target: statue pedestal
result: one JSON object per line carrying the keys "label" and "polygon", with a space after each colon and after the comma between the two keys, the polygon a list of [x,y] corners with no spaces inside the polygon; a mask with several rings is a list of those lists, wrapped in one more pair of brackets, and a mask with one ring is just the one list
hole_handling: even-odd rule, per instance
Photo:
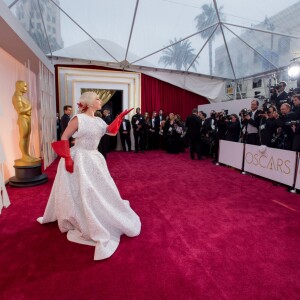
{"label": "statue pedestal", "polygon": [[40,163],[36,163],[29,166],[20,166],[14,165],[15,171],[16,176],[10,178],[9,181],[9,185],[15,187],[27,187],[39,185],[45,183],[48,179],[47,175],[42,173],[42,167],[41,169],[42,164],[39,162]]}

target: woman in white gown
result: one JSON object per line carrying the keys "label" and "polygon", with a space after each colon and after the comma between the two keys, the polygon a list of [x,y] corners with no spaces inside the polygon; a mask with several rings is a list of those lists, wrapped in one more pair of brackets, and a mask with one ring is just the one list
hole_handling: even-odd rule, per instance
{"label": "woman in white gown", "polygon": [[[110,257],[117,248],[122,234],[132,237],[140,234],[141,226],[140,217],[131,209],[128,200],[122,200],[118,190],[108,170],[104,157],[98,152],[97,147],[101,138],[104,134],[116,134],[122,119],[128,111],[123,112],[120,118],[108,126],[102,119],[93,116],[95,111],[101,109],[102,100],[98,98],[96,93],[86,92],[80,98],[79,106],[82,112],[72,118],[62,137],[62,141],[53,143],[54,150],[63,157],[59,163],[54,183],[43,217],[37,219],[42,224],[57,221],[61,232],[67,232],[68,241],[95,246],[94,260],[100,260]],[[75,139],[75,146],[69,149],[68,140],[72,135]]]}

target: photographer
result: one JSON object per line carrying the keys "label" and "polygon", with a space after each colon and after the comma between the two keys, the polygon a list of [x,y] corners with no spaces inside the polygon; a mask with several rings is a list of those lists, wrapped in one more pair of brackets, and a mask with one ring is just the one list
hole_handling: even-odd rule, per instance
{"label": "photographer", "polygon": [[300,123],[299,125],[300,119],[300,94],[295,94],[292,98],[293,103],[294,107],[293,111],[291,114],[291,119],[292,119],[291,123],[292,127],[291,127],[294,133],[294,136],[292,146],[292,150],[295,151],[300,151]]}
{"label": "photographer", "polygon": [[208,153],[211,158],[214,158],[215,162],[217,160],[218,148],[218,123],[219,115],[216,111],[212,110],[210,113],[210,118],[207,118],[206,121],[206,126],[208,139],[209,143],[208,147],[209,149],[209,153]]}
{"label": "photographer", "polygon": [[273,137],[271,141],[273,147],[275,147],[279,149],[291,150],[292,149],[292,145],[294,133],[291,126],[291,115],[292,117],[291,109],[290,105],[287,103],[283,103],[280,108],[280,115],[279,115],[275,113],[274,116],[277,122],[278,126],[276,133]]}
{"label": "photographer", "polygon": [[260,116],[263,112],[258,110],[259,103],[256,99],[251,102],[251,112],[246,113],[244,110],[241,113],[242,123],[245,127],[246,128],[245,137],[245,143],[254,145],[258,145],[260,144],[258,134],[258,130],[260,123],[261,118]]}
{"label": "photographer", "polygon": [[227,130],[227,120],[228,122],[231,118],[230,114],[229,116],[228,114],[228,110],[223,110],[217,114],[216,118],[217,120],[218,135],[217,135],[219,140],[223,140],[225,139],[225,135]]}
{"label": "photographer", "polygon": [[227,117],[225,121],[226,123],[226,129],[225,140],[234,142],[238,142],[240,137],[241,129],[240,121],[239,120],[237,115],[236,114],[232,114],[229,119]]}
{"label": "photographer", "polygon": [[260,127],[260,136],[261,144],[270,147],[275,147],[274,143],[272,143],[273,136],[277,134],[277,128],[279,124],[276,119],[277,118],[274,118],[278,116],[276,107],[274,106],[270,106],[264,114],[261,114],[262,120],[263,121],[261,126]]}
{"label": "photographer", "polygon": [[200,146],[201,134],[200,130],[202,125],[200,118],[198,116],[198,109],[194,108],[191,115],[187,117],[186,122],[187,133],[186,134],[189,140],[190,148],[190,157],[192,160],[196,159],[194,158],[196,152],[198,160],[202,159],[201,155]]}
{"label": "photographer", "polygon": [[280,81],[279,84],[270,88],[271,97],[271,101],[275,104],[276,108],[279,110],[282,103],[286,100],[287,100],[288,96],[287,92],[285,92],[286,85],[287,85],[285,81]]}
{"label": "photographer", "polygon": [[199,111],[198,114],[199,117],[201,121],[200,136],[200,151],[202,156],[208,156],[209,151],[209,147],[210,141],[208,135],[208,125],[206,117],[207,115],[203,111]]}

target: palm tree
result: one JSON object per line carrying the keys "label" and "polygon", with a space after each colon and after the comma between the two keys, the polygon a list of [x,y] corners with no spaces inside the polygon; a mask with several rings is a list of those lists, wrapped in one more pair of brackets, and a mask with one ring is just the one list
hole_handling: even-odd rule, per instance
{"label": "palm tree", "polygon": [[[209,4],[205,4],[200,8],[202,8],[202,12],[194,18],[197,23],[196,27],[198,31],[200,31],[209,26],[219,21],[214,7],[212,4],[208,5]],[[208,42],[209,48],[209,67],[210,75],[212,75],[212,43],[215,36],[215,35],[210,38]],[[202,32],[201,31],[201,36],[203,39],[207,39],[212,33],[214,29],[215,28],[211,28]],[[218,9],[220,18],[224,14],[220,11],[223,9],[223,5]]]}
{"label": "palm tree", "polygon": [[192,67],[196,72],[196,66],[194,65],[198,64],[197,60],[195,60],[196,56],[194,53],[194,49],[191,46],[191,42],[188,40],[181,41],[180,42],[181,38],[177,40],[175,37],[173,42],[171,39],[170,42],[171,46],[168,48],[163,50],[163,55],[162,55],[159,60],[159,64],[161,61],[165,66],[170,65],[175,65],[176,69],[178,70],[182,70],[182,68],[187,69],[191,64],[194,60]]}

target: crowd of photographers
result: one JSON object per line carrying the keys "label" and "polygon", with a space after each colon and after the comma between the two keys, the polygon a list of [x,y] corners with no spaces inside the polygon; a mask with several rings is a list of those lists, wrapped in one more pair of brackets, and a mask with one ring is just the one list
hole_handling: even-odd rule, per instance
{"label": "crowd of photographers", "polygon": [[270,89],[271,95],[270,99],[266,99],[261,108],[256,98],[251,101],[251,107],[242,109],[238,116],[235,114],[228,114],[228,111],[224,110],[220,112],[212,111],[208,119],[202,111],[198,112],[198,116],[201,120],[201,130],[200,141],[197,148],[191,150],[191,158],[193,158],[193,152],[199,154],[199,159],[201,159],[203,151],[208,148],[209,154],[217,160],[219,139],[256,145],[264,145],[275,148],[296,151],[300,151],[300,89],[297,88],[289,91],[289,93],[285,92],[286,82],[281,82]]}
{"label": "crowd of photographers", "polygon": [[[219,141],[224,140],[235,142],[239,142],[256,145],[265,145],[269,147],[288,150],[300,151],[300,88],[290,89],[288,93],[285,92],[286,82],[280,82],[279,84],[270,88],[270,98],[265,100],[260,108],[257,98],[251,101],[251,107],[242,109],[239,114],[230,114],[226,109],[219,112],[212,110],[209,117],[202,111],[198,111],[195,107],[184,123],[178,114],[171,113],[165,116],[162,110],[157,114],[154,110],[151,115],[146,111],[142,116],[140,108],[136,108],[136,113],[131,120],[123,119],[119,132],[123,151],[131,151],[131,143],[130,132],[132,127],[135,146],[135,152],[142,152],[153,149],[163,149],[170,153],[179,153],[184,151],[189,146],[191,159],[195,159],[195,155],[200,160],[206,157],[212,157],[214,161],[218,161]],[[100,145],[99,151],[105,156],[107,146]],[[116,146],[116,139],[110,142],[110,150],[114,150]],[[104,120],[109,124],[108,118],[104,109],[103,116]]]}

